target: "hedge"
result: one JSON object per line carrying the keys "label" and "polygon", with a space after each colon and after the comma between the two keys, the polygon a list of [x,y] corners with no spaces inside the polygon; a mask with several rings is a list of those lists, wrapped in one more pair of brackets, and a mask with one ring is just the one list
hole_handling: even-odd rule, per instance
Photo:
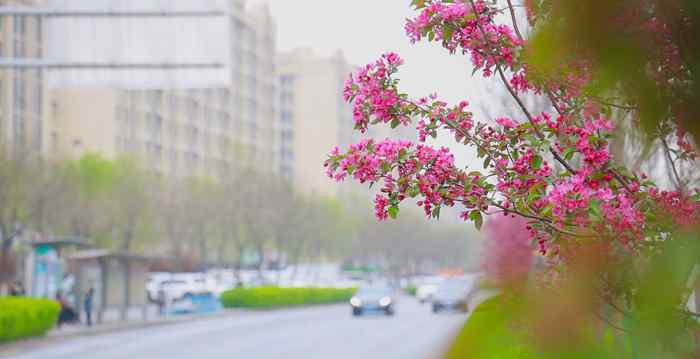
{"label": "hedge", "polygon": [[257,287],[255,288],[238,288],[227,291],[221,294],[220,301],[225,308],[273,308],[336,303],[350,300],[356,289],[318,288],[290,288],[268,287]]}
{"label": "hedge", "polygon": [[39,336],[45,335],[56,324],[60,310],[60,306],[56,301],[43,299],[37,299],[21,297],[2,297],[0,300],[0,343],[11,341],[23,338]]}
{"label": "hedge", "polygon": [[496,296],[483,302],[476,307],[452,345],[444,357],[448,359],[469,358],[512,358],[525,359],[538,358],[535,354],[534,348],[526,341],[524,335],[510,327],[511,314],[504,301],[502,296]]}

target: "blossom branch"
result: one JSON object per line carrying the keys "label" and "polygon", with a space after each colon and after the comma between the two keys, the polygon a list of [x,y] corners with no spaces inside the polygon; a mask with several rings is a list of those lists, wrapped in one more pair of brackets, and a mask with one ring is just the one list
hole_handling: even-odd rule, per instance
{"label": "blossom branch", "polygon": [[681,193],[684,192],[684,186],[682,182],[674,160],[672,158],[670,154],[671,150],[669,145],[665,137],[661,136],[661,141],[664,147],[664,153],[673,173],[677,188]]}
{"label": "blossom branch", "polygon": [[507,0],[508,7],[511,17],[514,30],[520,40],[524,40],[524,39],[519,29],[517,22],[513,5],[511,0]]}

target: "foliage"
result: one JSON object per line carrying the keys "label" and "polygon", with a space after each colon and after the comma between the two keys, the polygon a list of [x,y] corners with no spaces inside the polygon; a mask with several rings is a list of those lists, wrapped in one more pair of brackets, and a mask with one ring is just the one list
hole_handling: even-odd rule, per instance
{"label": "foliage", "polygon": [[[698,29],[697,6],[680,1],[665,7],[662,1],[614,1],[612,7],[595,1],[525,1],[533,37],[527,39],[519,29],[514,5],[480,0],[447,1],[423,0],[412,2],[419,14],[407,21],[405,29],[410,41],[438,42],[451,54],[460,53],[469,57],[475,74],[500,81],[521,113],[517,117],[475,118],[466,100],[450,105],[435,94],[417,98],[401,91],[397,74],[405,61],[397,54],[389,52],[349,76],[344,89],[345,99],[352,104],[355,129],[364,132],[373,125],[414,126],[419,142],[364,139],[344,150],[333,148],[325,164],[328,176],[338,181],[348,178],[380,187],[374,201],[376,217],[381,220],[397,217],[401,202],[416,202],[428,217],[438,218],[445,207],[459,207],[462,219],[481,229],[486,217],[499,214],[524,217],[526,234],[501,240],[504,251],[518,238],[540,253],[547,266],[535,285],[552,289],[549,300],[534,294],[533,302],[560,309],[562,317],[571,319],[551,343],[578,342],[583,349],[597,347],[582,330],[596,331],[595,324],[614,329],[630,316],[636,339],[658,350],[655,357],[686,352],[682,345],[694,328],[685,307],[690,272],[700,257],[688,235],[697,242],[696,227],[700,221],[700,195],[682,175],[684,167],[697,169],[695,144],[683,126],[694,120],[696,91],[694,55],[683,56],[685,51],[698,47],[686,30]],[[626,167],[612,151],[620,121],[635,126],[654,124],[647,134],[662,150],[671,176],[667,179]],[[455,144],[473,148],[483,162],[483,171],[458,166],[450,148],[430,146],[427,141],[442,132],[450,134]],[[546,110],[535,114],[522,98],[528,96],[540,97],[551,104]],[[534,306],[531,311],[540,315],[530,321],[557,327],[547,311]],[[661,260],[675,265],[673,273],[656,264]],[[611,36],[599,42],[601,32]],[[511,24],[499,23],[504,18],[512,19]],[[674,261],[666,257],[688,255]],[[585,27],[588,20],[598,28]],[[625,46],[610,45],[617,40]]]}
{"label": "foliage", "polygon": [[25,338],[45,335],[56,323],[60,309],[59,303],[49,300],[14,297],[4,297],[0,299],[0,343]]}
{"label": "foliage", "polygon": [[238,288],[223,292],[220,299],[224,307],[229,308],[273,308],[336,303],[347,301],[351,298],[356,289],[318,288],[290,288],[268,287],[259,287],[255,288]]}
{"label": "foliage", "polygon": [[416,296],[417,290],[417,288],[415,284],[409,284],[405,289],[406,293],[411,296]]}
{"label": "foliage", "polygon": [[475,308],[445,355],[447,359],[468,358],[536,358],[534,348],[529,346],[524,336],[514,328],[510,327],[512,315],[502,296],[498,296],[486,300]]}

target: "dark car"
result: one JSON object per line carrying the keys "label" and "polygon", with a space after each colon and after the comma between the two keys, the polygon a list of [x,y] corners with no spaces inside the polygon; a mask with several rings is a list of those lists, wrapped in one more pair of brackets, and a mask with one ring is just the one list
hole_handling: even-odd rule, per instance
{"label": "dark car", "polygon": [[355,316],[359,316],[365,313],[372,312],[376,312],[383,313],[387,315],[394,315],[395,301],[393,294],[393,290],[387,286],[368,286],[359,288],[355,295],[351,298],[350,302],[352,309],[352,314]]}
{"label": "dark car", "polygon": [[467,279],[458,278],[453,278],[445,281],[441,284],[433,296],[432,307],[433,312],[436,313],[446,309],[468,311],[468,295],[471,288],[471,281]]}

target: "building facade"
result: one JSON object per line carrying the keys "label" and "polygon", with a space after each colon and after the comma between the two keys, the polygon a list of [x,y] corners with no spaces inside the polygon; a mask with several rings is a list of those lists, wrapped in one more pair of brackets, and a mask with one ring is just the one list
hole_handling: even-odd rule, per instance
{"label": "building facade", "polygon": [[[47,150],[46,145],[50,124],[48,116],[47,80],[45,70],[41,68],[8,67],[0,67],[0,137],[3,143],[11,146],[43,153]],[[39,59],[43,57],[44,49],[44,32],[42,19],[38,17],[31,17],[12,15],[0,16],[0,58],[3,62],[28,61]],[[0,1],[0,6],[15,6],[34,7],[43,5],[43,1],[35,0]]]}
{"label": "building facade", "polygon": [[297,49],[279,55],[279,108],[280,140],[278,148],[280,172],[292,180],[296,188],[303,193],[335,197],[352,186],[339,186],[325,176],[323,164],[329,151],[336,145],[344,146],[357,140],[357,133],[352,130],[351,108],[342,98],[344,81],[352,69],[340,51],[330,57],[317,56],[309,49]]}
{"label": "building facade", "polygon": [[54,126],[51,136],[56,153],[75,158],[86,152],[98,152],[110,157],[125,155],[136,157],[156,173],[169,177],[185,177],[198,176],[222,179],[231,174],[237,167],[250,166],[262,172],[276,171],[277,135],[275,89],[275,26],[266,7],[247,9],[241,0],[232,0],[228,17],[230,33],[229,42],[220,45],[230,47],[230,78],[227,86],[204,88],[148,88],[140,89],[105,87],[75,88],[55,88],[51,89]]}

